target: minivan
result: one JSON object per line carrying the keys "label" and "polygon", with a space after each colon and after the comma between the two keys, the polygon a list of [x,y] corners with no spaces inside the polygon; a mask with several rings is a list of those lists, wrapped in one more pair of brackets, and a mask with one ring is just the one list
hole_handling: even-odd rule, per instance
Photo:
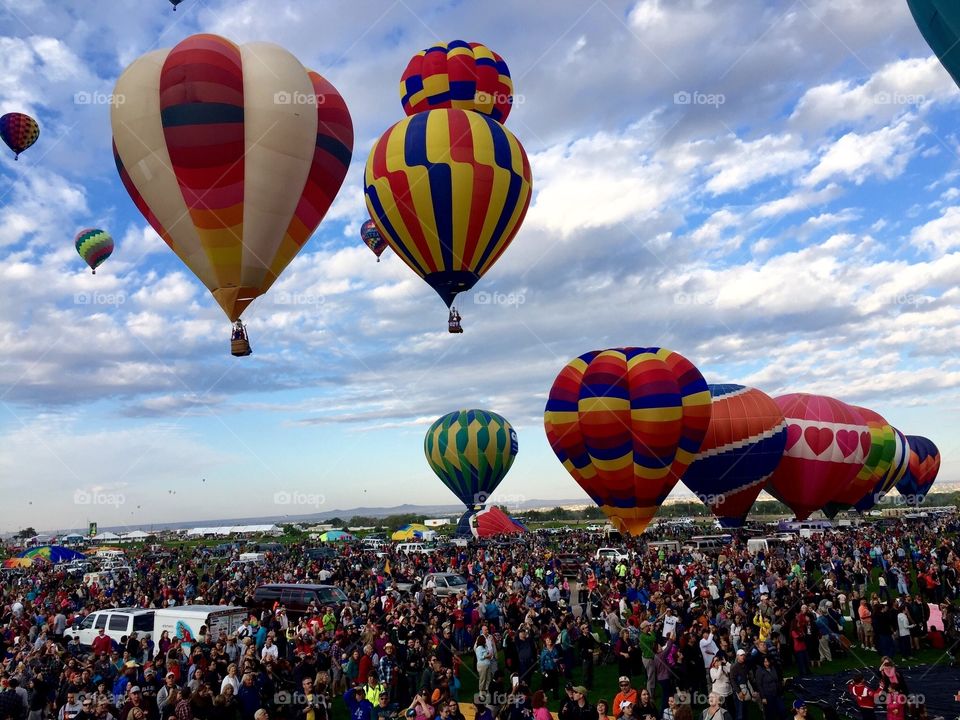
{"label": "minivan", "polygon": [[122,638],[129,637],[132,632],[136,630],[139,639],[152,637],[154,626],[154,610],[135,608],[117,608],[97,611],[90,613],[78,624],[74,625],[68,634],[79,636],[79,643],[85,647],[89,647],[97,636],[101,628],[105,629],[105,634],[117,643],[121,643]]}
{"label": "minivan", "polygon": [[298,617],[306,613],[313,602],[319,607],[332,606],[338,611],[349,599],[340,588],[331,585],[317,584],[272,583],[259,586],[255,591],[253,598],[252,606],[258,610],[273,609],[275,603],[285,606],[288,617]]}

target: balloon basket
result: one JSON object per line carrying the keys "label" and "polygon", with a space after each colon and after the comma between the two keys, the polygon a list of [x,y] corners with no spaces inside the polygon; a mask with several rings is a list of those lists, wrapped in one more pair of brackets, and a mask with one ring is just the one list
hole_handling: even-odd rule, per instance
{"label": "balloon basket", "polygon": [[240,357],[250,356],[252,352],[249,341],[246,339],[236,339],[231,341],[231,352],[233,356]]}

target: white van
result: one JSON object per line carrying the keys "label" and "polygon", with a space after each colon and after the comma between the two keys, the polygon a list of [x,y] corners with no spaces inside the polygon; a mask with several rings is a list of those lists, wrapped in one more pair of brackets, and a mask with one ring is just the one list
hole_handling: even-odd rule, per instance
{"label": "white van", "polygon": [[398,553],[405,554],[428,554],[432,552],[421,543],[399,543],[396,549]]}
{"label": "white van", "polygon": [[667,541],[655,541],[647,543],[648,552],[656,552],[658,555],[661,550],[666,554],[681,551],[681,546],[679,542],[674,540],[669,540]]}
{"label": "white van", "polygon": [[102,550],[97,550],[94,556],[101,559],[117,559],[126,562],[126,557],[124,551],[120,550],[108,550],[100,549]]}
{"label": "white van", "polygon": [[761,552],[767,555],[786,548],[787,544],[781,539],[774,537],[769,537],[765,538],[751,538],[747,540],[747,551],[752,555],[756,555]]}
{"label": "white van", "polygon": [[163,631],[167,631],[170,638],[177,637],[181,639],[184,653],[188,655],[193,643],[199,635],[202,628],[206,627],[208,634],[215,640],[219,639],[221,632],[228,636],[235,633],[242,624],[244,618],[249,617],[250,612],[246,607],[219,605],[185,605],[154,610],[153,625],[154,638],[160,638]]}
{"label": "white van", "polygon": [[154,629],[154,610],[150,609],[130,608],[119,608],[95,611],[86,616],[82,621],[66,632],[70,635],[75,635],[79,637],[80,644],[85,647],[90,647],[102,627],[106,635],[119,644],[124,637],[129,637],[132,632],[136,631],[139,639],[152,637]]}
{"label": "white van", "polygon": [[249,553],[241,553],[239,557],[239,562],[241,563],[266,564],[266,554],[261,552],[251,552]]}

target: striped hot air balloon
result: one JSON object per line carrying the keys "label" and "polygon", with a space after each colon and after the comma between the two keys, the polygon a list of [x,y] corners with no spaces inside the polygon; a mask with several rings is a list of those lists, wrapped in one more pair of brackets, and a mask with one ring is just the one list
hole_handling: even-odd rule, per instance
{"label": "striped hot air balloon", "polygon": [[424,451],[429,465],[442,482],[470,509],[481,509],[509,471],[518,451],[518,442],[516,433],[508,421],[496,413],[476,408],[451,412],[437,419],[427,431],[424,442]]}
{"label": "striped hot air balloon", "polygon": [[111,105],[115,158],[123,184],[138,208],[167,244],[206,286],[231,320],[236,322],[249,304],[266,292],[315,231],[338,192],[349,165],[353,144],[352,121],[344,100],[330,82],[304,66],[284,48],[268,43],[237,44],[217,35],[203,34],[186,38],[172,49],[151,52],[134,61],[119,78],[114,93],[125,101]]}
{"label": "striped hot air balloon", "polygon": [[750,509],[781,460],[786,442],[786,422],[781,410],[770,396],[757,389],[735,384],[711,384],[709,388],[712,399],[710,422],[699,453],[682,478],[683,483],[706,504],[724,527],[742,527]]}
{"label": "striped hot air balloon", "polygon": [[441,107],[475,111],[484,114],[501,123],[505,122],[513,104],[513,84],[507,64],[499,55],[480,43],[456,40],[448,43],[439,43],[416,54],[410,61],[401,78],[400,87],[401,103],[407,116]]}
{"label": "striped hot air balloon", "polygon": [[114,249],[114,242],[110,234],[100,229],[83,229],[75,236],[75,248],[81,258],[85,261],[95,274],[98,267],[111,256]]}
{"label": "striped hot air balloon", "polygon": [[689,360],[667,348],[620,348],[589,352],[573,360],[559,373],[550,391],[544,414],[545,429],[550,446],[569,473],[620,530],[635,535],[641,534],[700,449],[711,417],[711,395],[701,374]]}
{"label": "striped hot air balloon", "polygon": [[932,441],[922,436],[906,435],[909,451],[909,457],[907,471],[904,476],[896,485],[897,491],[911,507],[920,505],[929,491],[939,472],[941,462],[940,451]]}
{"label": "striped hot air balloon", "polygon": [[517,138],[499,123],[480,113],[454,109],[438,109],[414,115],[390,127],[371,149],[365,170],[366,206],[382,235],[401,259],[439,294],[449,308],[457,294],[471,289],[489,268],[500,258],[520,228],[531,197],[532,179],[527,155]]}
{"label": "striped hot air balloon", "polygon": [[823,509],[826,516],[832,518],[841,510],[856,506],[861,500],[889,475],[896,452],[896,437],[893,429],[882,416],[871,409],[854,406],[854,409],[862,415],[867,425],[870,435],[870,446],[862,467],[848,486],[835,494]]}
{"label": "striped hot air balloon", "polygon": [[380,262],[380,257],[388,246],[387,242],[382,237],[373,220],[368,219],[361,227],[360,233],[363,241],[368,247],[377,256],[377,262]]}
{"label": "striped hot air balloon", "polygon": [[787,440],[784,455],[767,488],[768,492],[793,510],[798,520],[804,520],[814,512],[823,508],[833,496],[845,490],[863,466],[871,444],[870,432],[862,415],[852,407],[842,401],[826,396],[797,393],[774,398],[787,420]]}
{"label": "striped hot air balloon", "polygon": [[909,450],[905,435],[895,427],[890,426],[894,450],[888,471],[854,506],[857,511],[861,513],[867,512],[882,500],[900,481],[906,473],[909,459]]}

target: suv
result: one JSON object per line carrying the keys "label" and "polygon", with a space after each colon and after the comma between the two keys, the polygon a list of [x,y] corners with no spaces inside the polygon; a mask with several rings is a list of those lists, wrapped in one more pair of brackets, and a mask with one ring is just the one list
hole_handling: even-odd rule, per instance
{"label": "suv", "polygon": [[595,556],[596,560],[609,560],[615,563],[621,561],[629,561],[630,558],[627,552],[619,549],[607,547],[602,547],[597,550]]}
{"label": "suv", "polygon": [[576,577],[579,573],[584,564],[583,560],[577,554],[569,553],[559,553],[556,557],[559,572],[565,577]]}
{"label": "suv", "polygon": [[315,584],[275,583],[258,586],[255,591],[251,605],[258,610],[272,609],[275,603],[279,603],[285,607],[289,617],[299,617],[306,613],[312,603],[316,603],[318,607],[331,606],[338,612],[349,599],[340,588],[331,585]]}
{"label": "suv", "polygon": [[316,547],[314,548],[308,548],[305,552],[305,557],[310,560],[323,560],[334,559],[337,555],[336,551],[332,548],[328,547]]}
{"label": "suv", "polygon": [[430,554],[431,550],[421,543],[399,543],[396,548],[396,552],[403,554]]}
{"label": "suv", "polygon": [[140,639],[152,637],[154,626],[154,611],[140,608],[119,608],[97,611],[89,614],[78,624],[74,625],[66,634],[78,636],[80,644],[85,647],[89,647],[97,636],[101,628],[105,629],[105,634],[115,642],[120,643],[122,638],[130,636],[131,632],[136,631]]}
{"label": "suv", "polygon": [[467,591],[467,581],[463,576],[453,573],[431,573],[424,576],[422,586],[425,589],[429,589],[432,582],[433,586],[432,590],[434,595],[441,597],[456,595],[461,591]]}

